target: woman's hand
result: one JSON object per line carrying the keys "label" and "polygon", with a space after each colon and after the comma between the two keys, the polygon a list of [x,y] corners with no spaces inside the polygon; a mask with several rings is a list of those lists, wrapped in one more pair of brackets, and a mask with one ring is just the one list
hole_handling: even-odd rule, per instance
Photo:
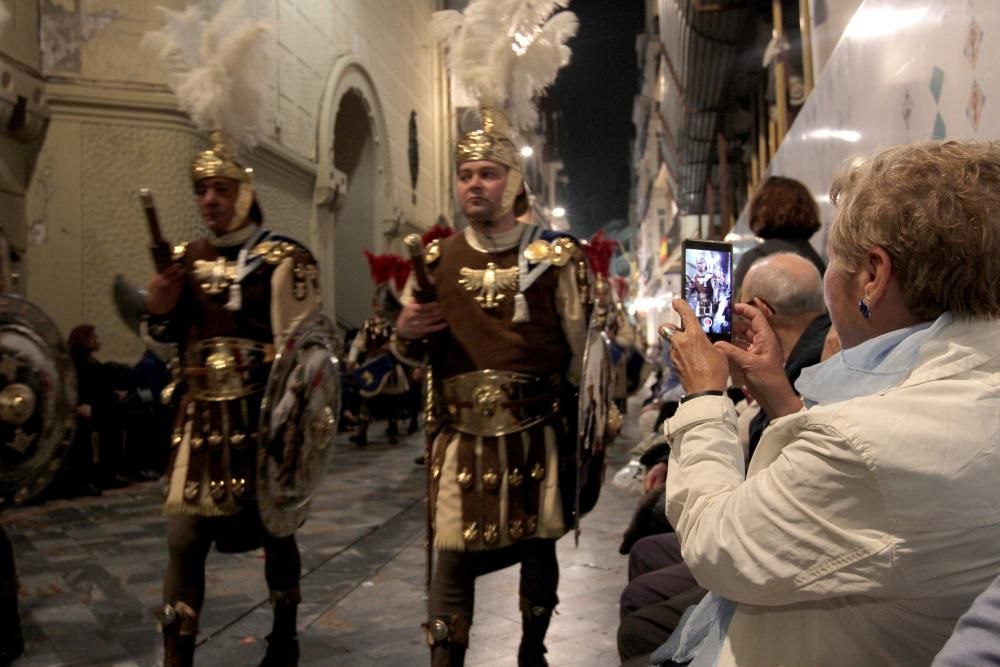
{"label": "woman's hand", "polygon": [[396,323],[396,336],[406,339],[420,339],[447,328],[447,323],[443,318],[443,314],[438,302],[421,303],[411,302],[403,306]]}
{"label": "woman's hand", "polygon": [[689,394],[712,390],[724,391],[727,385],[728,375],[728,362],[725,355],[713,346],[703,331],[697,318],[684,299],[675,299],[672,304],[674,309],[681,317],[683,329],[678,329],[669,325],[664,326],[666,333],[665,338],[670,344],[670,353],[674,368],[685,390]]}
{"label": "woman's hand", "polygon": [[655,488],[665,486],[667,470],[667,463],[659,462],[648,470],[644,478],[643,491],[647,492]]}
{"label": "woman's hand", "polygon": [[716,346],[740,372],[750,392],[770,418],[775,419],[801,410],[802,403],[788,381],[784,371],[784,357],[779,341],[761,310],[747,304],[735,304],[735,312],[749,320],[749,329],[745,335],[749,344],[744,348],[725,342],[717,342]]}

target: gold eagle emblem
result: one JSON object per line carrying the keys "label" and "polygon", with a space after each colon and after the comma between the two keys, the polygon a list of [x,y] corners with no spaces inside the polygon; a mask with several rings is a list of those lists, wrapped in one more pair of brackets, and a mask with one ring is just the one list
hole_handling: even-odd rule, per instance
{"label": "gold eagle emblem", "polygon": [[211,295],[221,294],[236,278],[237,268],[235,263],[227,262],[222,256],[214,260],[195,260],[193,268],[194,276],[200,283],[202,290]]}
{"label": "gold eagle emblem", "polygon": [[518,291],[518,267],[498,268],[493,262],[489,262],[484,270],[480,270],[462,267],[459,273],[464,277],[457,282],[469,292],[479,292],[475,299],[483,309],[494,309],[504,300],[505,296],[501,291]]}

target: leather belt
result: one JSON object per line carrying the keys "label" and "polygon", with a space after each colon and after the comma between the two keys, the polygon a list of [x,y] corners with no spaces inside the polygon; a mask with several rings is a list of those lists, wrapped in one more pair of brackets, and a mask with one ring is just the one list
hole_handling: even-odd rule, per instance
{"label": "leather belt", "polygon": [[214,337],[197,342],[187,349],[182,373],[187,381],[190,395],[197,399],[207,401],[224,401],[237,399],[265,389],[271,363],[274,359],[274,348],[272,344],[246,339],[226,337]]}
{"label": "leather belt", "polygon": [[558,374],[546,379],[527,374],[507,371],[481,370],[458,375],[445,379],[443,383],[443,397],[450,424],[457,431],[482,437],[495,437],[525,430],[547,419],[559,409],[560,379]]}

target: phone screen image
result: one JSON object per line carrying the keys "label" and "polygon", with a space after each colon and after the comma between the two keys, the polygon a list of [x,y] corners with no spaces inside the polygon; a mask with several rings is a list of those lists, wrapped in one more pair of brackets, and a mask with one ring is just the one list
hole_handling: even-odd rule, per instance
{"label": "phone screen image", "polygon": [[705,242],[684,242],[684,292],[686,301],[699,320],[702,328],[711,340],[730,340],[732,335],[731,279],[732,273],[732,253],[730,244]]}

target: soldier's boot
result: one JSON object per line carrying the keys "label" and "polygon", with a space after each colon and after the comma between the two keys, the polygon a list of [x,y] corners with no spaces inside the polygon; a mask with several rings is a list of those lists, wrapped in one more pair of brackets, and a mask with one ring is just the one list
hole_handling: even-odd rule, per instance
{"label": "soldier's boot", "polygon": [[359,419],[356,432],[347,439],[361,447],[367,446],[367,432],[369,424],[369,421],[364,419]]}
{"label": "soldier's boot", "polygon": [[268,646],[266,654],[259,667],[297,667],[299,659],[299,643],[297,637],[297,608],[302,596],[298,587],[285,591],[271,591],[271,602],[274,615],[272,631],[266,638]]}
{"label": "soldier's boot", "polygon": [[155,612],[164,640],[164,656],[163,667],[192,667],[196,638],[198,630],[198,620],[197,613],[187,604],[179,601],[173,604],[165,604]]}
{"label": "soldier's boot", "polygon": [[526,598],[521,598],[520,605],[522,616],[522,637],[518,652],[518,667],[547,667],[548,663],[544,657],[547,650],[544,644],[544,639],[548,629],[552,613],[552,608],[531,604]]}
{"label": "soldier's boot", "polygon": [[437,617],[422,625],[426,633],[428,643],[431,649],[431,667],[463,667],[465,656],[469,641],[469,634],[472,622],[472,617],[455,615],[450,617]]}
{"label": "soldier's boot", "polygon": [[388,420],[388,424],[386,434],[388,440],[390,444],[397,444],[399,433],[396,417],[390,417]]}
{"label": "soldier's boot", "polygon": [[24,642],[18,610],[18,584],[16,575],[6,580],[0,581],[0,665],[7,665],[24,652]]}

